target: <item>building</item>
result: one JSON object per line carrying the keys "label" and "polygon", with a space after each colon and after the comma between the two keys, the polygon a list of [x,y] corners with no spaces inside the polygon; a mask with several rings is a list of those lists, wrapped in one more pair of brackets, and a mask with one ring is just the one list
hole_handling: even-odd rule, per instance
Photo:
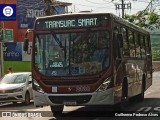
{"label": "building", "polygon": [[[0,76],[2,76],[7,70],[9,66],[12,66],[14,72],[25,71],[31,71],[31,53],[32,39],[32,35],[29,36],[31,41],[30,42],[30,48],[27,53],[25,53],[23,52],[23,48],[22,46],[26,31],[28,28],[32,28],[34,23],[35,17],[41,16],[45,16],[47,11],[47,10],[51,10],[50,12],[53,14],[58,14],[67,13],[68,11],[68,6],[72,4],[71,3],[61,2],[53,0],[0,0],[0,4],[16,4],[17,11],[16,12],[16,20],[14,21],[0,21],[1,22],[1,26],[0,30],[2,31],[3,29],[3,32],[9,30],[10,30],[12,34],[12,30],[13,32],[13,33],[12,37],[8,39],[1,38],[1,50],[0,59],[1,57],[0,66]],[[11,36],[11,35],[8,34],[8,36]]]}

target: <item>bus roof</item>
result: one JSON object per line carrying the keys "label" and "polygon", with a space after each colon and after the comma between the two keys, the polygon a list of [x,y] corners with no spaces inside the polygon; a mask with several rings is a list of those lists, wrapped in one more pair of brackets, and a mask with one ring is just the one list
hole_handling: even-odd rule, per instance
{"label": "bus roof", "polygon": [[78,13],[74,13],[62,14],[58,14],[49,16],[45,16],[37,17],[37,19],[49,18],[56,17],[60,17],[64,16],[62,17],[67,16],[65,17],[69,16],[72,16],[83,15],[81,16],[86,15],[98,15],[102,14],[103,15],[110,14],[115,15],[111,13],[99,13],[85,12],[80,12]]}
{"label": "bus roof", "polygon": [[136,30],[145,34],[149,34],[149,32],[142,28],[141,28],[138,26],[120,17],[119,17],[112,13],[99,13],[85,12],[82,12],[78,13],[74,13],[64,14],[60,14],[48,16],[37,17],[36,20],[47,19],[57,17],[55,18],[66,17],[70,17],[81,16],[85,16],[83,15],[87,16],[85,15],[90,16],[96,15],[94,16],[99,15],[107,15],[111,17],[114,22],[117,22],[123,25],[132,29]]}

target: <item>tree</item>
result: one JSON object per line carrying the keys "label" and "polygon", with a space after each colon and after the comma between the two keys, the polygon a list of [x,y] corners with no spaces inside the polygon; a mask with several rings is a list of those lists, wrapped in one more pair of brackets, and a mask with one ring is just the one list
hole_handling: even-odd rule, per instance
{"label": "tree", "polygon": [[160,18],[158,14],[153,11],[145,10],[147,11],[140,11],[136,14],[134,15],[130,15],[126,14],[124,18],[130,22],[131,22],[136,25],[141,26],[139,27],[150,29],[150,30],[159,29],[160,27]]}

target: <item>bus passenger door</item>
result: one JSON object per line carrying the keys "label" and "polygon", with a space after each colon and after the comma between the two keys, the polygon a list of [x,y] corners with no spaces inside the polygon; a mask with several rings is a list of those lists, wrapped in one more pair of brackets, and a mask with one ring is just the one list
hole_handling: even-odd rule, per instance
{"label": "bus passenger door", "polygon": [[122,91],[122,84],[124,76],[124,69],[122,63],[123,63],[122,61],[121,46],[120,39],[118,37],[119,35],[117,30],[115,30],[113,34],[113,59],[114,57],[113,61],[114,75],[114,84],[115,88],[114,86],[115,92],[115,103],[119,102],[121,101]]}

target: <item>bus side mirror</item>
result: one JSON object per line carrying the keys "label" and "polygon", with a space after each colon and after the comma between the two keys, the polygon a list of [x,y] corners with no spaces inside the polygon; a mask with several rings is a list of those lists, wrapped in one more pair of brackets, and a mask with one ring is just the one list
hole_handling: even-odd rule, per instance
{"label": "bus side mirror", "polygon": [[123,48],[123,38],[122,34],[118,34],[117,37],[118,40],[120,44],[120,48]]}
{"label": "bus side mirror", "polygon": [[23,49],[24,51],[28,51],[29,41],[29,39],[27,38],[24,39]]}

